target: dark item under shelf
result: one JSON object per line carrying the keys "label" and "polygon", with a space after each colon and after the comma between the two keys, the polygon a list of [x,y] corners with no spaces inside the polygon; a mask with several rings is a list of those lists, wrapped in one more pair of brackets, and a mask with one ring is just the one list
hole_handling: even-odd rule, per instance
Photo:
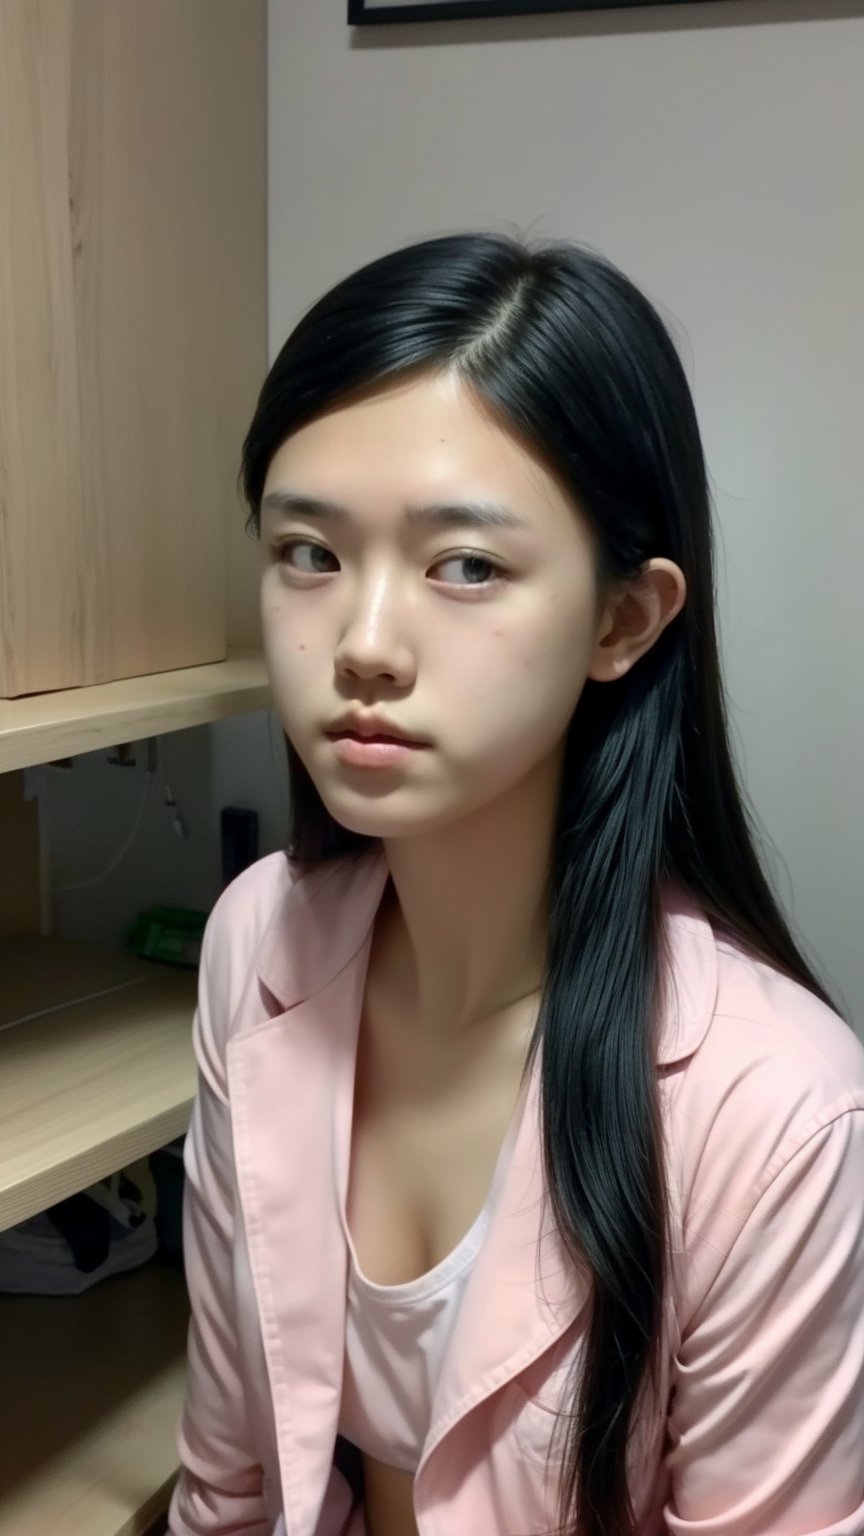
{"label": "dark item under shelf", "polygon": [[159,1255],[161,1260],[174,1268],[183,1269],[182,1224],[183,1195],[185,1178],[183,1160],[184,1137],[179,1139],[150,1155],[149,1164],[156,1188],[157,1202],[156,1225],[159,1243]]}

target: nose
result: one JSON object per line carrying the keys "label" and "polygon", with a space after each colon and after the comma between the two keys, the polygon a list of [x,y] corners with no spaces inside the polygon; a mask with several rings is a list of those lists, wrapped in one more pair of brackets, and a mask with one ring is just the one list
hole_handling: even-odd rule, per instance
{"label": "nose", "polygon": [[414,668],[413,650],[408,643],[405,625],[405,588],[396,571],[382,572],[359,587],[349,600],[351,605],[340,636],[335,657],[336,672],[366,678],[383,675],[395,683],[403,686],[412,680]]}

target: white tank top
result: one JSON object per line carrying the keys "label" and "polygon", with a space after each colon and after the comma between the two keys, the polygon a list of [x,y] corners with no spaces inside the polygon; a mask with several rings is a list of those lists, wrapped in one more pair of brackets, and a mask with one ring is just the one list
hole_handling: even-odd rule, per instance
{"label": "white tank top", "polygon": [[340,1214],[349,1252],[345,1355],[339,1433],[366,1454],[385,1463],[414,1473],[430,1426],[432,1400],[441,1365],[473,1264],[483,1243],[519,1122],[515,1115],[500,1150],[490,1190],[482,1210],[460,1243],[433,1269],[411,1281],[387,1287],[372,1282],[360,1270],[343,1203]]}

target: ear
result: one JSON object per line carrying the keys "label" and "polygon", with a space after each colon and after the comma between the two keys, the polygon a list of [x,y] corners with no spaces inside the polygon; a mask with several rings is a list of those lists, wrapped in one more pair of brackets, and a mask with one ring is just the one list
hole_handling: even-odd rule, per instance
{"label": "ear", "polygon": [[613,682],[626,673],[653,644],[666,627],[683,608],[687,596],[686,579],[679,566],[666,558],[653,558],[643,565],[637,575],[618,585],[614,588],[605,606],[587,676],[600,682]]}

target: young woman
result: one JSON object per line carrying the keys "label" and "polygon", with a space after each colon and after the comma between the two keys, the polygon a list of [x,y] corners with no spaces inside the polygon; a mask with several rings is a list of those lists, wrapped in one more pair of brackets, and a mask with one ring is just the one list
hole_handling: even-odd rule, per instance
{"label": "young woman", "polygon": [[169,1519],[173,1536],[519,1536],[559,1529],[571,1536],[861,1536],[864,1526],[864,1049],[797,947],[761,869],[729,748],[715,629],[710,511],[699,431],[682,366],[655,309],[613,265],[566,241],[534,249],[504,235],[468,234],[427,241],[374,261],[327,293],[296,326],[266,379],[244,447],[244,488],[262,550],[261,616],[273,696],[286,736],[292,798],[289,847],[248,867],[217,900],[205,932],[195,1026],[200,1085],[186,1147],[186,1265],[193,1310],[179,1480]]}

